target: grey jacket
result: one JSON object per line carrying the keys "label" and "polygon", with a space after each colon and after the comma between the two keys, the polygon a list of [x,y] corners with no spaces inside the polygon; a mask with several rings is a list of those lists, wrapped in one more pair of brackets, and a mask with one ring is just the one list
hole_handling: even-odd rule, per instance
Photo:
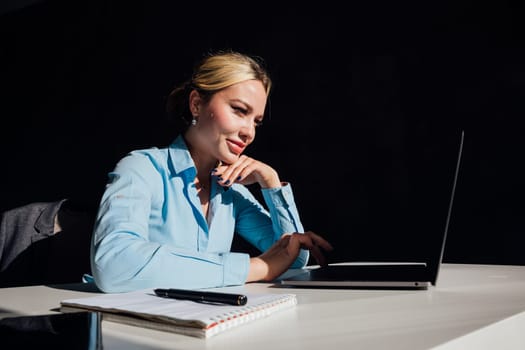
{"label": "grey jacket", "polygon": [[89,264],[89,243],[92,227],[92,216],[88,213],[72,210],[67,204],[67,199],[63,199],[53,202],[37,202],[9,210],[2,214],[0,230],[0,287],[41,284],[80,282],[84,273],[90,273]]}

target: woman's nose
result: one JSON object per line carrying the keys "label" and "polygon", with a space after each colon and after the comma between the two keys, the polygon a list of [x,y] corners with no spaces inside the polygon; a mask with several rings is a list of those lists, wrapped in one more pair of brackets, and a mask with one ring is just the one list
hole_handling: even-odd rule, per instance
{"label": "woman's nose", "polygon": [[240,134],[244,142],[249,143],[254,140],[255,134],[255,125],[253,121],[249,120],[249,118],[246,118],[240,130]]}

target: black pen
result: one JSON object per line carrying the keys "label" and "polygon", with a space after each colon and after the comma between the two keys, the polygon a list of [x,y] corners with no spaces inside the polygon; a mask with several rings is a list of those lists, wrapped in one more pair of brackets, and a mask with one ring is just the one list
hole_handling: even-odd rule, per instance
{"label": "black pen", "polygon": [[233,305],[245,305],[247,302],[247,295],[215,292],[194,290],[177,289],[173,289],[154,289],[156,296],[178,299],[195,301],[200,302],[217,303]]}

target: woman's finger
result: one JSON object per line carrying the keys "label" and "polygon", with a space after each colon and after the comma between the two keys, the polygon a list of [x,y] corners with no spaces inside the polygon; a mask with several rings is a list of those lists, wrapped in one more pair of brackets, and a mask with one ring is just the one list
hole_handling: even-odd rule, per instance
{"label": "woman's finger", "polygon": [[255,160],[249,157],[242,155],[236,162],[225,167],[216,172],[216,175],[219,176],[219,182],[223,186],[231,186],[234,182],[238,182],[247,176],[254,170],[253,167]]}
{"label": "woman's finger", "polygon": [[310,251],[314,258],[320,266],[324,266],[327,265],[326,259],[324,255],[318,246],[314,245],[313,246],[310,250]]}
{"label": "woman's finger", "polygon": [[300,243],[300,247],[304,249],[308,249],[312,255],[319,265],[323,266],[327,264],[326,259],[321,249],[328,251],[334,250],[331,244],[318,235],[310,231],[309,231],[304,234],[294,234],[297,238]]}
{"label": "woman's finger", "polygon": [[290,235],[286,235],[284,239],[287,239],[287,250],[289,255],[292,256],[297,256],[302,245],[303,245],[300,238],[297,236],[302,236],[297,234],[292,234]]}
{"label": "woman's finger", "polygon": [[322,237],[311,231],[308,231],[304,233],[307,234],[311,239],[314,245],[319,246],[324,250],[327,251],[331,251],[333,250],[333,246],[326,240]]}

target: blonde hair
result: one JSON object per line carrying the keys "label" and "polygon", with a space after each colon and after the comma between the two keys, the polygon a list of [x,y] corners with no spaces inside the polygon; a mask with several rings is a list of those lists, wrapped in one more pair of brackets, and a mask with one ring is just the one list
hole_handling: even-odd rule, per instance
{"label": "blonde hair", "polygon": [[192,86],[201,92],[213,93],[237,83],[249,80],[257,80],[261,81],[268,95],[271,88],[271,81],[266,71],[256,59],[241,53],[230,51],[210,55],[203,60],[195,67],[192,79]]}
{"label": "blonde hair", "polygon": [[167,111],[175,117],[174,121],[182,120],[184,129],[190,124],[192,117],[189,108],[189,95],[192,90],[196,90],[200,95],[202,99],[206,102],[217,92],[238,83],[249,80],[256,80],[261,81],[265,89],[267,96],[269,96],[272,84],[271,80],[268,73],[263,65],[263,60],[259,57],[255,57],[233,51],[220,51],[206,55],[200,62],[198,62],[195,66],[190,80],[185,82],[173,90],[168,97],[167,104]]}

